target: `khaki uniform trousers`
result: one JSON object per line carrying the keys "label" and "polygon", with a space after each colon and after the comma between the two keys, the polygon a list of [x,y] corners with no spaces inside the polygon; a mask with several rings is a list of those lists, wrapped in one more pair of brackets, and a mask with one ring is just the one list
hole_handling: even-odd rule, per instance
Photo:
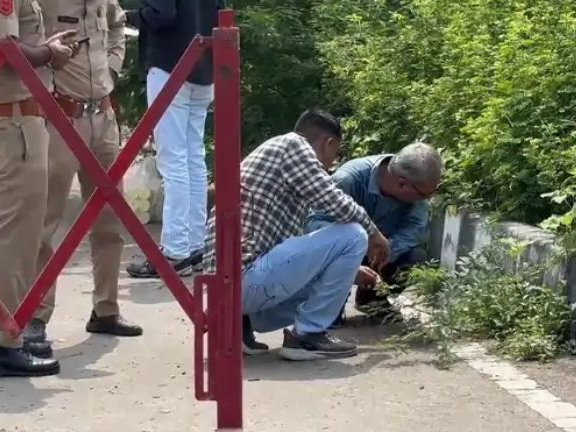
{"label": "khaki uniform trousers", "polygon": [[[50,140],[48,156],[48,205],[38,262],[38,272],[44,267],[53,253],[53,236],[63,217],[65,206],[75,174],[78,174],[83,201],[87,201],[95,188],[87,175],[67,145],[53,126],[49,124],[48,129]],[[118,284],[121,256],[124,243],[120,233],[121,225],[111,208],[106,205],[91,230],[89,237],[93,270],[94,287],[93,294],[93,309],[98,316],[119,315],[118,299]],[[108,169],[118,155],[120,141],[118,124],[113,110],[111,108],[104,112],[71,120],[74,126],[104,168]],[[45,322],[49,322],[55,307],[56,288],[54,285],[44,299],[35,316]]]}
{"label": "khaki uniform trousers", "polygon": [[[39,117],[14,117],[12,118],[0,118],[0,300],[13,314],[33,284],[36,274],[36,261],[41,241],[42,227],[46,211],[47,181],[48,137],[45,120]],[[22,347],[22,338],[12,339],[0,330],[0,347],[17,348]]]}

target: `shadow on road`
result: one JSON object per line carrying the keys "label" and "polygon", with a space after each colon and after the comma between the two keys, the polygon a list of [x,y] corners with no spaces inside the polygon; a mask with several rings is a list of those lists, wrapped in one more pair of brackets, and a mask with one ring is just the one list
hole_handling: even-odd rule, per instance
{"label": "shadow on road", "polygon": [[[395,359],[397,353],[386,350],[378,345],[384,340],[403,331],[404,327],[403,323],[397,323],[386,326],[374,325],[370,320],[363,316],[356,315],[348,319],[346,326],[334,332],[341,338],[355,341],[358,345],[358,357],[348,360],[319,361],[315,362],[291,362],[281,360],[278,354],[278,350],[272,350],[268,355],[245,358],[245,379],[249,381],[310,381],[348,378],[367,373],[375,368],[383,367],[396,369],[414,366],[418,364],[433,364],[433,360],[423,359]],[[415,348],[416,352],[432,352],[434,347],[423,345]]]}
{"label": "shadow on road", "polygon": [[115,349],[119,342],[118,338],[110,336],[92,334],[85,340],[75,345],[68,347],[56,350],[54,354],[56,358],[60,359],[62,372],[57,377],[64,379],[72,379],[79,380],[103,377],[112,375],[115,373],[99,369],[91,369],[90,365],[96,364],[104,355],[111,353]]}
{"label": "shadow on road", "polygon": [[58,389],[52,388],[39,388],[43,380],[36,378],[33,384],[31,379],[15,378],[3,378],[0,382],[0,413],[12,414],[27,413],[37,410],[47,405],[48,401],[57,394],[64,393],[69,393],[74,391],[68,388],[62,388]]}

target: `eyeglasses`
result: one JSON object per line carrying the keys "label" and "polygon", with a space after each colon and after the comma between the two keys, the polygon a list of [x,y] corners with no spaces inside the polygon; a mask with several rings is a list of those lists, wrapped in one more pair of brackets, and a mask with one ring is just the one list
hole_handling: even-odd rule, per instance
{"label": "eyeglasses", "polygon": [[436,186],[437,187],[433,190],[425,193],[420,189],[413,183],[409,181],[405,178],[403,178],[406,183],[407,184],[423,199],[427,199],[429,198],[437,192],[440,186],[440,184]]}

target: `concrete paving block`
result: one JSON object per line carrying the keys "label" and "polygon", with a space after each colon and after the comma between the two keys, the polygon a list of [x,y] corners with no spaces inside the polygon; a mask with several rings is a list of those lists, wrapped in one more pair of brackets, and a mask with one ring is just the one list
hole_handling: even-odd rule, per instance
{"label": "concrete paving block", "polygon": [[569,418],[576,418],[576,407],[570,403],[562,402],[554,402],[546,403],[530,402],[526,404],[545,417],[551,420],[557,420]]}
{"label": "concrete paving block", "polygon": [[519,379],[521,380],[502,381],[498,381],[498,384],[503,388],[507,390],[524,390],[537,389],[539,384],[535,381],[530,379]]}
{"label": "concrete paving block", "polygon": [[541,389],[536,389],[534,390],[510,390],[509,392],[521,400],[526,403],[551,403],[559,401],[559,398],[550,393],[549,391]]}
{"label": "concrete paving block", "polygon": [[572,418],[564,418],[553,420],[553,422],[557,427],[575,431],[576,432],[576,418],[570,417]]}

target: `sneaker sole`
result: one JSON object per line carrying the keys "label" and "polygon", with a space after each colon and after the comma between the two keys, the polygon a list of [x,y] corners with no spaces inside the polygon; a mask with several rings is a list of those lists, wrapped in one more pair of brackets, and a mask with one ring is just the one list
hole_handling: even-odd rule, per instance
{"label": "sneaker sole", "polygon": [[242,351],[244,355],[249,356],[256,356],[266,354],[269,352],[269,349],[256,349],[248,347],[247,345],[243,343],[242,346]]}
{"label": "sneaker sole", "polygon": [[107,335],[126,338],[137,337],[139,337],[143,335],[143,331],[139,332],[125,333],[117,332],[113,332],[109,330],[105,329],[90,327],[86,327],[86,332],[89,333],[96,334]]}
{"label": "sneaker sole", "polygon": [[340,359],[353,357],[358,354],[357,349],[352,350],[343,352],[333,352],[311,351],[303,349],[293,348],[288,348],[282,347],[279,353],[280,356],[287,360],[294,361],[312,361],[317,360]]}
{"label": "sneaker sole", "polygon": [[[158,274],[154,275],[134,273],[129,271],[130,270],[126,270],[129,276],[133,278],[142,279],[161,279],[159,275]],[[195,266],[189,266],[176,272],[178,276],[182,277],[186,277],[190,276],[196,271],[198,271]],[[199,268],[202,269],[201,265]]]}
{"label": "sneaker sole", "polygon": [[15,370],[7,368],[0,366],[0,377],[39,377],[56,375],[60,373],[60,366],[58,366],[50,369],[34,371],[25,371]]}

